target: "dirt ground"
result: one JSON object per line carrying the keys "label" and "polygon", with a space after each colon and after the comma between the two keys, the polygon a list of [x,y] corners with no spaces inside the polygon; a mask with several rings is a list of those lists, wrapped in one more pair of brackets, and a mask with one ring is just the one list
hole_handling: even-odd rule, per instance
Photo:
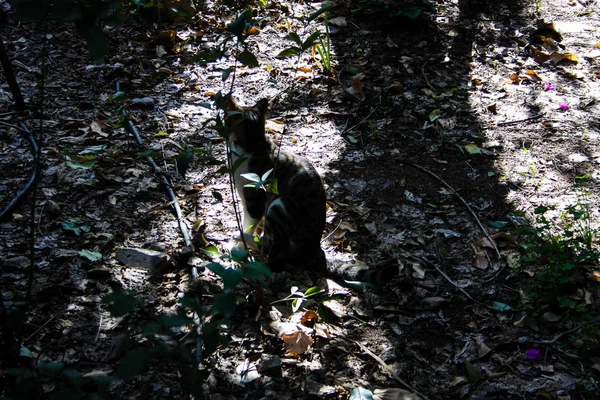
{"label": "dirt ground", "polygon": [[[34,133],[41,149],[41,173],[35,206],[35,270],[30,274],[30,196],[0,224],[0,292],[6,305],[24,299],[30,284],[33,303],[19,337],[36,362],[61,362],[83,374],[111,374],[127,350],[144,347],[143,326],[162,313],[173,314],[183,311],[178,299],[191,292],[208,301],[222,289],[221,280],[202,266],[218,259],[207,248],[227,255],[237,228],[229,180],[213,161],[226,159],[225,141],[207,123],[217,112],[204,106],[216,92],[233,90],[234,97],[247,106],[264,97],[270,100],[268,131],[286,148],[313,161],[325,183],[329,208],[322,246],[330,260],[378,269],[399,265],[400,274],[361,293],[338,277],[293,270],[278,273],[263,286],[245,281],[236,290],[241,300],[225,333],[230,342],[203,356],[199,367],[205,380],[197,383],[207,399],[247,399],[360,398],[355,389],[378,390],[375,398],[484,399],[600,399],[600,355],[572,346],[579,319],[571,313],[529,307],[523,302],[521,285],[528,275],[511,261],[519,253],[511,230],[517,226],[516,211],[533,220],[535,207],[572,205],[585,194],[593,223],[598,220],[600,116],[600,16],[596,0],[486,1],[443,0],[415,20],[352,13],[359,4],[339,1],[329,13],[332,71],[325,71],[318,55],[305,50],[298,58],[278,59],[277,54],[294,43],[283,38],[291,31],[303,37],[326,26],[322,18],[304,25],[292,16],[310,15],[320,3],[276,0],[253,6],[257,32],[246,40],[247,49],[258,57],[259,67],[236,65],[235,81],[222,79],[223,70],[234,66],[231,56],[206,65],[187,62],[194,54],[214,48],[224,27],[244,8],[225,2],[205,2],[195,17],[173,23],[152,9],[138,10],[118,25],[105,27],[111,48],[102,63],[93,63],[82,40],[69,24],[15,22],[10,11],[0,26],[0,32],[31,113],[22,120]],[[12,98],[4,76],[0,76],[0,204],[3,210],[30,178],[32,159],[29,143],[19,132]],[[142,375],[113,381],[102,397],[114,399],[190,398],[181,378],[168,364],[153,363]],[[306,329],[313,343],[297,355],[285,350],[280,329],[298,326],[306,310],[322,310],[316,297],[294,312],[286,298],[293,286],[303,291],[316,285],[328,289],[328,320]],[[117,288],[130,290],[146,304],[124,317],[112,317],[101,298]],[[152,250],[167,257],[155,268],[126,265],[117,255],[121,248]],[[160,178],[170,177],[195,249],[191,259]],[[141,146],[119,123],[117,84],[127,98],[148,99],[130,104],[129,111],[145,145]],[[197,154],[183,172],[172,160],[189,146],[214,156]],[[598,311],[599,284],[582,284],[590,298],[589,308]],[[161,173],[154,172],[139,153],[151,149]],[[47,381],[42,390],[48,395],[64,387],[64,381]],[[540,28],[549,23],[542,35],[556,39],[539,45]],[[183,343],[190,328],[180,328],[175,336]],[[196,283],[189,274],[192,265],[200,272]],[[552,55],[544,63],[539,52]]]}

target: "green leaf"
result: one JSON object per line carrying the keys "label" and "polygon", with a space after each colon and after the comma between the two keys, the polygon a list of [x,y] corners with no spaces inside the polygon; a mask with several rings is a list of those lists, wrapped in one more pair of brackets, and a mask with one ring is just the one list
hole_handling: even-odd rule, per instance
{"label": "green leaf", "polygon": [[210,263],[205,267],[217,275],[220,276],[223,281],[224,288],[224,292],[229,292],[233,290],[237,286],[241,280],[243,276],[243,271],[231,268],[224,268],[221,264],[217,263]]}
{"label": "green leaf", "polygon": [[92,251],[85,249],[84,249],[79,252],[79,255],[93,262],[97,261],[101,259],[102,259],[102,254],[98,252]]}
{"label": "green leaf", "polygon": [[257,262],[250,262],[244,264],[243,269],[245,278],[257,280],[264,283],[266,278],[272,277],[272,273],[264,264]]}
{"label": "green leaf", "polygon": [[[227,68],[223,70],[222,75],[222,80],[223,82],[227,80],[230,75],[234,70],[233,68]],[[213,108],[211,107],[206,107],[209,108]],[[209,104],[211,103],[206,103]]]}
{"label": "green leaf", "polygon": [[246,9],[239,15],[237,19],[227,26],[226,29],[237,37],[239,41],[243,42],[244,38],[244,32],[247,27],[246,25],[252,23],[252,9]]}
{"label": "green leaf", "polygon": [[308,297],[311,296],[321,293],[325,292],[325,290],[317,286],[313,286],[305,291],[304,295]]}
{"label": "green leaf", "polygon": [[74,169],[92,169],[95,164],[95,156],[91,155],[82,155],[70,154],[66,156],[66,164],[70,167]]}
{"label": "green leaf", "polygon": [[292,302],[292,310],[293,312],[297,312],[301,306],[304,301],[304,298],[295,298]]}
{"label": "green leaf", "polygon": [[161,138],[168,137],[169,135],[168,133],[164,131],[161,131],[157,133],[153,136],[156,138]]}
{"label": "green leaf", "polygon": [[67,231],[72,231],[78,236],[82,235],[81,234],[81,230],[78,225],[79,220],[70,219],[66,219],[68,220],[63,220],[61,224],[62,228]]}
{"label": "green leaf", "polygon": [[478,367],[473,366],[468,360],[464,362],[466,363],[465,364],[469,378],[470,383],[474,383],[480,380],[481,380],[482,376],[481,372]]}
{"label": "green leaf", "polygon": [[439,109],[435,109],[429,114],[429,118],[430,122],[433,122],[440,117],[441,113],[441,110]]}
{"label": "green leaf", "polygon": [[182,326],[191,325],[193,324],[193,320],[183,315],[179,315],[175,314],[173,315],[165,315],[161,316],[161,320],[164,326],[167,327],[178,327]]}
{"label": "green leaf", "polygon": [[376,285],[370,282],[352,281],[347,281],[346,279],[345,283],[349,286],[354,288],[362,292],[367,288],[376,289]]}
{"label": "green leaf", "polygon": [[350,395],[349,400],[373,400],[373,393],[369,390],[361,387],[359,388],[355,388],[351,391]]}
{"label": "green leaf", "polygon": [[296,55],[302,51],[301,48],[297,47],[289,47],[280,52],[276,57],[276,58],[281,59],[290,57]]}
{"label": "green leaf", "polygon": [[117,368],[114,373],[117,377],[124,379],[132,378],[140,374],[146,367],[150,358],[150,354],[148,350],[144,349],[135,349],[137,350],[132,350],[126,353],[122,359],[120,364]]}
{"label": "green leaf", "polygon": [[110,96],[109,96],[107,100],[109,103],[122,101],[125,97],[125,93],[123,92],[118,92],[114,94]]}
{"label": "green leaf", "polygon": [[59,363],[48,362],[44,363],[41,363],[37,364],[35,368],[47,376],[53,376],[55,377],[59,375],[65,366],[65,364],[63,363]]}
{"label": "green leaf", "polygon": [[244,51],[238,55],[237,59],[243,64],[249,66],[255,66],[253,67],[259,66],[259,62],[254,54],[246,50]]}
{"label": "green leaf", "polygon": [[349,141],[353,144],[359,143],[358,142],[358,140],[354,137],[350,135],[347,136]]}
{"label": "green leaf", "polygon": [[261,182],[261,179],[257,174],[253,173],[243,173],[245,174],[241,174],[241,176],[249,181],[259,183]]}
{"label": "green leaf", "polygon": [[100,152],[106,149],[107,145],[105,144],[102,145],[90,146],[78,153],[80,155],[84,155],[96,153]]}
{"label": "green leaf", "polygon": [[501,229],[505,227],[509,224],[509,222],[503,221],[489,221],[487,222],[488,226],[489,226],[495,229]]}
{"label": "green leaf", "polygon": [[20,351],[19,355],[20,357],[33,358],[34,356],[32,352],[26,347],[22,345],[20,347]]}
{"label": "green leaf", "polygon": [[266,181],[270,175],[273,171],[274,169],[272,168],[270,169],[264,173],[260,179],[262,181]]}
{"label": "green leaf", "polygon": [[302,43],[301,50],[306,50],[312,47],[316,41],[320,38],[321,33],[318,30],[312,34]]}
{"label": "green leaf", "polygon": [[477,146],[474,144],[469,144],[465,145],[465,150],[470,154],[481,154],[481,149]]}
{"label": "green leaf", "polygon": [[237,159],[234,164],[232,168],[232,172],[234,172],[246,161],[248,157],[245,155],[243,155],[243,156]]}
{"label": "green leaf", "polygon": [[278,183],[277,179],[273,179],[267,186],[266,189],[267,192],[279,195],[278,188]]}
{"label": "green leaf", "polygon": [[216,246],[212,245],[208,245],[205,249],[202,249],[202,252],[207,255],[216,257],[220,255],[220,254]]}
{"label": "green leaf", "polygon": [[232,249],[231,254],[231,258],[235,261],[239,263],[240,263],[246,260],[249,255],[249,254],[248,250],[244,249]]}
{"label": "green leaf", "polygon": [[230,293],[221,292],[214,295],[213,298],[213,314],[222,314],[227,317],[233,314],[237,305],[236,296]]}
{"label": "green leaf", "polygon": [[511,306],[501,302],[494,301],[493,303],[492,301],[492,308],[497,311],[502,312],[506,312],[512,310],[512,308]]}
{"label": "green leaf", "polygon": [[72,385],[78,389],[81,385],[83,377],[80,373],[72,369],[65,369],[61,372],[67,379],[70,383]]}
{"label": "green leaf", "polygon": [[309,22],[317,18],[322,14],[328,11],[333,8],[334,4],[332,1],[325,1],[321,3],[322,7],[310,15],[307,21],[308,22]]}
{"label": "green leaf", "polygon": [[138,158],[155,157],[160,158],[161,156],[162,155],[158,152],[154,150],[145,150],[147,151],[139,152],[136,154],[136,158]]}
{"label": "green leaf", "polygon": [[545,214],[549,209],[549,207],[543,206],[539,206],[534,209],[534,213],[539,215],[540,214]]}
{"label": "green leaf", "polygon": [[192,148],[188,147],[187,146],[176,158],[176,163],[178,170],[182,177],[185,177],[186,172],[189,166],[189,164],[193,158],[193,153],[194,155]]}
{"label": "green leaf", "polygon": [[293,32],[290,33],[283,38],[294,41],[298,46],[300,46],[302,45],[302,41],[300,37],[297,33]]}

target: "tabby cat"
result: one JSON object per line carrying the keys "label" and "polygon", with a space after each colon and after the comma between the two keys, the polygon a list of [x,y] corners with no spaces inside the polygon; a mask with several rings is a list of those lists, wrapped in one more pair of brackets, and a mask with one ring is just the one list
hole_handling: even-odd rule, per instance
{"label": "tabby cat", "polygon": [[[227,121],[231,149],[232,165],[241,157],[245,158],[234,174],[235,188],[243,204],[243,227],[247,244],[253,245],[252,235],[247,232],[264,217],[264,231],[260,246],[263,254],[267,256],[267,265],[276,269],[288,264],[308,269],[324,271],[326,267],[325,255],[320,246],[321,237],[325,226],[326,196],[322,180],[313,165],[306,159],[287,151],[279,149],[265,133],[265,118],[269,100],[261,99],[253,107],[241,107],[232,99],[230,103],[230,111]],[[241,174],[254,173],[260,177],[272,169],[267,181],[277,183],[277,191],[245,186],[252,183]]]}

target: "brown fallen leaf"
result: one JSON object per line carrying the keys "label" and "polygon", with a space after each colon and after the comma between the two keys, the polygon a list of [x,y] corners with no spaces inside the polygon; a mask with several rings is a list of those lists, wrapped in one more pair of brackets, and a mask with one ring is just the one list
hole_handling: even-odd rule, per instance
{"label": "brown fallen leaf", "polygon": [[304,354],[313,343],[313,339],[305,333],[301,331],[299,331],[289,334],[283,334],[281,338],[285,342],[286,352],[291,356],[295,356],[299,355]]}
{"label": "brown fallen leaf", "polygon": [[576,64],[579,62],[579,58],[574,54],[570,53],[565,53],[553,52],[549,57],[549,58],[552,62],[556,64],[562,61],[564,61],[571,64]]}
{"label": "brown fallen leaf", "polygon": [[358,100],[362,102],[366,99],[366,95],[363,90],[362,87],[362,80],[366,75],[363,73],[359,73],[354,76],[352,80],[352,86],[348,87],[347,89],[348,93],[355,97]]}
{"label": "brown fallen leaf", "polygon": [[542,81],[542,78],[539,77],[536,72],[530,69],[525,72],[525,76],[533,81],[540,82]]}
{"label": "brown fallen leaf", "polygon": [[307,310],[302,316],[300,320],[300,323],[305,326],[309,327],[313,327],[318,320],[318,316],[315,312],[311,310]]}

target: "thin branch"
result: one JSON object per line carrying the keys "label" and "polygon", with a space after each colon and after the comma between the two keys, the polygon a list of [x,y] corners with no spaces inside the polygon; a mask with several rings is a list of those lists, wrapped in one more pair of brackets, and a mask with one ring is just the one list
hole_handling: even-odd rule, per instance
{"label": "thin branch", "polygon": [[476,300],[467,293],[464,289],[454,282],[453,281],[444,271],[439,268],[436,264],[429,261],[413,255],[408,256],[418,262],[420,262],[426,265],[434,267],[446,280],[462,293],[469,299],[474,302],[479,304],[480,302]]}
{"label": "thin branch", "polygon": [[492,239],[475,213],[465,200],[460,196],[456,190],[436,174],[430,171],[425,168],[408,161],[404,160],[399,160],[399,162],[404,164],[409,165],[422,171],[430,175],[436,179],[452,192],[463,204],[474,218],[483,233],[489,241],[493,246],[495,250],[498,257],[500,258],[501,256],[500,252],[493,239]]}
{"label": "thin branch", "polygon": [[496,123],[496,126],[503,126],[520,123],[522,122],[526,122],[534,120],[541,118],[545,115],[545,113],[541,113],[534,116],[522,119],[509,121],[501,122]]}

